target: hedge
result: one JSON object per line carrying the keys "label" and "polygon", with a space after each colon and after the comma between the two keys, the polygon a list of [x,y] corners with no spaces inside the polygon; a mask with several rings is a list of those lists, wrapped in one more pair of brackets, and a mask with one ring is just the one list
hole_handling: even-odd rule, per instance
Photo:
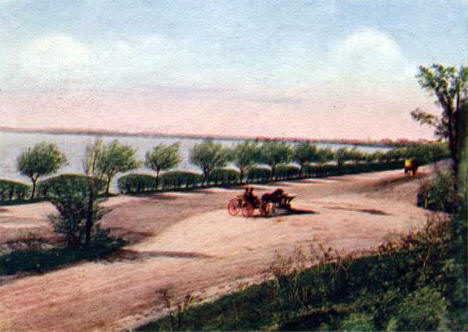
{"label": "hedge", "polygon": [[357,164],[348,164],[340,166],[334,164],[316,165],[308,165],[304,167],[303,174],[310,177],[321,177],[338,175],[351,174],[366,172],[371,172],[394,169],[403,168],[403,161],[391,161],[389,162],[380,162]]}
{"label": "hedge", "polygon": [[136,193],[149,192],[157,190],[156,186],[157,182],[155,176],[143,174],[135,174],[133,173],[120,177],[118,181],[118,188],[120,192],[125,194],[128,193]]}
{"label": "hedge", "polygon": [[300,168],[296,166],[292,165],[278,165],[275,170],[275,178],[278,180],[289,179],[298,178],[300,175]]}
{"label": "hedge", "polygon": [[218,168],[214,170],[213,171],[209,177],[209,182],[216,184],[214,185],[225,184],[234,184],[239,182],[240,178],[240,172],[234,169]]}
{"label": "hedge", "polygon": [[203,181],[203,176],[198,173],[186,171],[171,171],[163,173],[160,177],[161,181],[161,186],[163,190],[170,189],[192,188],[201,185]]}
{"label": "hedge", "polygon": [[1,202],[22,201],[26,199],[29,194],[30,190],[30,186],[26,184],[20,182],[3,179],[0,179],[0,200]]}
{"label": "hedge", "polygon": [[[40,182],[38,185],[38,194],[41,195],[37,197],[50,198],[54,196],[60,196],[62,191],[64,191],[66,187],[71,187],[75,190],[87,190],[88,182],[88,177],[84,175],[80,174],[63,174],[56,176],[52,177]],[[98,193],[103,193],[107,184],[102,180],[97,182],[98,188],[97,187]]]}
{"label": "hedge", "polygon": [[263,167],[253,167],[248,170],[247,175],[247,182],[265,181],[270,179],[271,175],[271,171],[269,168]]}

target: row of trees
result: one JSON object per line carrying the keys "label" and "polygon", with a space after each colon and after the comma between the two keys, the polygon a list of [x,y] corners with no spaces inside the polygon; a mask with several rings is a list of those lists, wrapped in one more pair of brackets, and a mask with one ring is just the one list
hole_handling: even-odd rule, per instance
{"label": "row of trees", "polygon": [[[367,162],[384,162],[403,159],[409,157],[416,157],[423,163],[432,160],[422,160],[428,156],[427,149],[423,149],[418,152],[418,147],[398,148],[383,152],[365,153],[355,147],[351,149],[343,147],[334,151],[329,147],[321,148],[309,143],[304,142],[293,145],[283,142],[272,141],[261,144],[250,141],[239,143],[230,148],[211,140],[207,140],[194,146],[190,154],[190,162],[200,168],[202,172],[204,185],[208,180],[213,171],[231,164],[238,168],[240,181],[244,180],[248,170],[257,165],[267,165],[271,170],[271,178],[275,179],[277,165],[286,165],[293,162],[300,166],[300,172],[302,176],[304,167],[313,164],[322,164],[333,161],[340,167],[348,162],[360,163]],[[105,182],[105,193],[109,193],[110,183],[117,174],[139,168],[143,165],[156,173],[156,183],[154,187],[158,188],[160,172],[175,168],[181,161],[178,142],[170,145],[160,144],[146,153],[144,162],[137,160],[135,149],[116,140],[105,145],[99,138],[92,147],[88,147],[84,168],[86,175],[95,177],[98,173],[100,180]],[[18,169],[20,173],[30,178],[32,183],[31,198],[35,197],[37,182],[40,177],[54,174],[63,166],[67,164],[67,159],[55,144],[40,143],[21,154],[18,159]],[[437,145],[434,145],[431,151],[436,151]]]}

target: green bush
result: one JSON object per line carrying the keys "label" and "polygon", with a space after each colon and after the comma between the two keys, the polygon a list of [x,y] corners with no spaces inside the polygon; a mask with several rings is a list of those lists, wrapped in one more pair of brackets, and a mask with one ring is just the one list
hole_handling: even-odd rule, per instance
{"label": "green bush", "polygon": [[129,174],[119,178],[118,183],[118,188],[120,192],[125,194],[130,193],[139,193],[157,191],[157,180],[155,176],[142,174]]}
{"label": "green bush", "polygon": [[3,202],[20,201],[24,201],[28,195],[30,191],[30,186],[26,184],[14,181],[4,179],[0,179],[0,201]]}
{"label": "green bush", "polygon": [[353,174],[365,172],[373,172],[385,170],[398,169],[400,168],[403,169],[403,161],[389,161],[387,162],[379,162],[352,164],[347,164],[340,166],[332,164],[318,165],[308,165],[304,167],[303,174],[310,177],[320,177],[342,175],[349,174]]}
{"label": "green bush", "polygon": [[[39,182],[37,188],[38,192],[38,196],[45,198],[50,198],[56,196],[60,196],[63,188],[74,187],[72,186],[86,187],[88,182],[88,178],[84,175],[80,174],[60,174],[62,175],[55,176]],[[105,181],[99,181],[99,193],[103,192],[105,187]]]}
{"label": "green bush", "polygon": [[271,171],[269,168],[263,167],[253,167],[248,170],[247,175],[247,180],[248,182],[261,181],[265,181],[270,179],[271,175]]}
{"label": "green bush", "polygon": [[372,331],[376,330],[376,329],[373,323],[373,317],[370,315],[362,313],[354,313],[349,315],[346,319],[341,322],[340,326],[340,330],[345,331]]}
{"label": "green bush", "polygon": [[447,307],[446,301],[438,290],[429,286],[418,289],[417,290],[405,297],[403,301],[400,304],[397,313],[395,317],[397,330],[414,331],[424,331],[447,330],[449,329],[446,325]]}
{"label": "green bush", "polygon": [[298,178],[300,175],[300,168],[296,166],[292,165],[278,165],[276,168],[275,175],[277,180],[280,180]]}
{"label": "green bush", "polygon": [[456,207],[455,178],[450,171],[443,171],[438,173],[434,179],[422,182],[417,197],[417,205],[430,210],[452,213],[456,211]]}
{"label": "green bush", "polygon": [[202,184],[203,180],[203,176],[199,173],[186,171],[170,171],[162,174],[161,176],[162,190],[173,189],[190,188],[198,186]]}
{"label": "green bush", "polygon": [[[77,247],[88,244],[92,237],[99,236],[102,231],[95,222],[103,216],[106,211],[98,206],[99,200],[97,196],[105,192],[107,182],[82,175],[72,174],[64,174],[48,179],[47,182],[48,191],[47,192],[48,198],[58,211],[58,214],[49,216],[56,232],[63,235],[67,247]],[[92,206],[89,205],[92,201]]]}
{"label": "green bush", "polygon": [[213,170],[210,175],[209,178],[209,182],[216,184],[214,185],[231,184],[238,183],[240,178],[240,172],[236,170],[232,169],[220,168],[216,168],[218,169]]}

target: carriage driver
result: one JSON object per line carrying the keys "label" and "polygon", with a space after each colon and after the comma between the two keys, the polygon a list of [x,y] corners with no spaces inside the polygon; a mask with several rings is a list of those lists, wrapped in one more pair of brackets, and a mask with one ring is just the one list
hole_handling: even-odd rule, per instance
{"label": "carriage driver", "polygon": [[260,201],[256,194],[253,192],[254,188],[250,187],[246,187],[248,188],[245,188],[244,196],[244,200],[249,203],[254,207],[256,207],[260,205]]}

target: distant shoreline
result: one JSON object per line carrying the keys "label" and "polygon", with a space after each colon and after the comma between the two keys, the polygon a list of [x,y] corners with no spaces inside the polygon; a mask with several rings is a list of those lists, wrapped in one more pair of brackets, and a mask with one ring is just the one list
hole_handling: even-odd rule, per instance
{"label": "distant shoreline", "polygon": [[59,135],[80,135],[93,136],[100,135],[104,136],[141,137],[156,137],[171,138],[194,139],[210,139],[230,141],[245,140],[253,140],[262,142],[269,141],[284,141],[293,143],[298,142],[305,142],[325,144],[340,144],[366,146],[375,147],[404,146],[432,142],[425,139],[421,139],[416,141],[412,141],[404,139],[393,140],[389,139],[375,140],[341,139],[319,139],[279,137],[249,136],[208,135],[202,135],[182,133],[174,134],[151,132],[133,132],[135,133],[108,130],[78,129],[48,128],[22,128],[6,127],[0,126],[0,132],[33,133],[37,133]]}

